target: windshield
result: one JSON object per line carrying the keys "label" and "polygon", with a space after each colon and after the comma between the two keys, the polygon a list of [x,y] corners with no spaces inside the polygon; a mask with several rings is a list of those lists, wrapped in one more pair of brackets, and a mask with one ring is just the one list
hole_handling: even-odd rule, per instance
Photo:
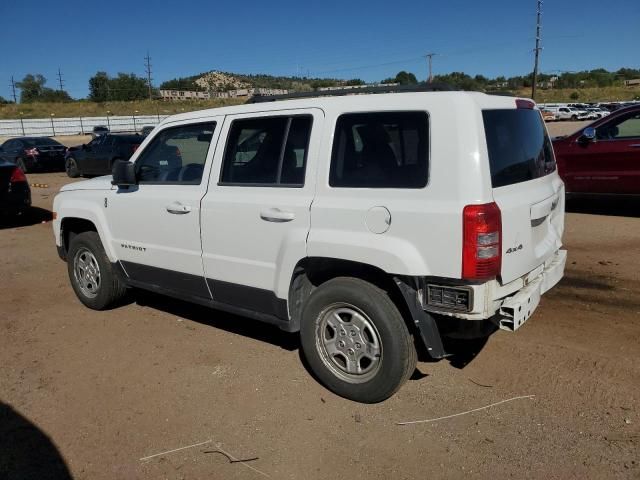
{"label": "windshield", "polygon": [[531,180],[548,174],[555,170],[555,161],[551,142],[544,127],[544,123],[538,110],[528,109],[501,109],[499,110],[483,110],[483,116],[492,181],[492,186],[495,188]]}

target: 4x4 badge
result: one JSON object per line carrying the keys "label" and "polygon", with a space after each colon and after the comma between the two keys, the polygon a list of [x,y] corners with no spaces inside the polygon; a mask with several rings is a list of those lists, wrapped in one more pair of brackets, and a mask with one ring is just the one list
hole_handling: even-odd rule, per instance
{"label": "4x4 badge", "polygon": [[523,245],[521,244],[520,244],[516,247],[510,247],[506,252],[506,254],[514,253],[515,252],[523,249]]}

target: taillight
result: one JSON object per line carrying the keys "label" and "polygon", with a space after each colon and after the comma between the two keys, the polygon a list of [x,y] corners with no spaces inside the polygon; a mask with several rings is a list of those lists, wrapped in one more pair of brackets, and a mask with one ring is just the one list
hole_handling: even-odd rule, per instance
{"label": "taillight", "polygon": [[470,280],[481,280],[493,278],[499,275],[501,267],[501,213],[499,207],[494,203],[465,206],[463,210],[463,241],[462,264],[462,278]]}
{"label": "taillight", "polygon": [[34,148],[26,149],[25,150],[25,154],[29,156],[38,156],[40,152],[39,152],[37,148],[33,147]]}
{"label": "taillight", "polygon": [[27,179],[24,173],[19,167],[15,167],[12,172],[12,174],[10,178],[10,183],[12,184],[14,183],[27,182]]}

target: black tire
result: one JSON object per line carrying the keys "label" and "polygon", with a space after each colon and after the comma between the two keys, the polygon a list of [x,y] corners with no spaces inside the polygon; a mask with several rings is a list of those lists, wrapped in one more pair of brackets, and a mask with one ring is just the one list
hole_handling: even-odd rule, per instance
{"label": "black tire", "polygon": [[65,160],[65,170],[67,174],[70,178],[78,178],[81,174],[76,161],[73,157],[70,157]]}
{"label": "black tire", "polygon": [[[383,401],[393,395],[408,379],[415,370],[417,358],[414,342],[401,313],[385,291],[370,283],[356,278],[339,277],[326,282],[314,290],[305,304],[302,315],[301,336],[302,349],[310,367],[319,380],[329,389],[340,396],[363,403],[374,403]],[[336,324],[336,314],[340,317],[338,331],[328,324],[331,319]],[[357,366],[363,373],[350,374],[348,365]],[[358,354],[363,356],[354,363],[347,360],[349,354],[355,360]],[[368,354],[374,356],[378,352],[377,360],[369,358]],[[377,334],[377,342],[370,340]],[[358,328],[362,323],[363,318],[365,328]],[[330,354],[327,346],[334,349]]]}
{"label": "black tire", "polygon": [[576,121],[578,117],[576,115],[572,115],[571,118],[572,121]]}
{"label": "black tire", "polygon": [[15,163],[23,172],[24,173],[28,173],[28,171],[25,163],[23,159],[21,158],[17,158]]}
{"label": "black tire", "polygon": [[[95,310],[105,310],[118,304],[124,297],[127,289],[114,270],[105,252],[98,234],[93,231],[87,231],[74,236],[71,240],[67,257],[68,274],[74,291],[81,302],[86,306]],[[84,259],[85,265],[91,265],[92,270],[88,272],[88,276],[84,276],[77,270],[78,264]],[[87,267],[81,271],[87,272]],[[94,274],[97,267],[97,276]]]}

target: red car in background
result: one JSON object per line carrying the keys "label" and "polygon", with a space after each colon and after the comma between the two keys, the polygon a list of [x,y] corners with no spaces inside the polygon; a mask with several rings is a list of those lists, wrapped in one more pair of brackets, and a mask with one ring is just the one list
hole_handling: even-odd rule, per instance
{"label": "red car in background", "polygon": [[629,194],[640,195],[640,104],[615,111],[609,116],[597,120],[584,129],[569,136],[554,138],[553,143],[558,171],[565,183],[566,193],[571,194]]}

